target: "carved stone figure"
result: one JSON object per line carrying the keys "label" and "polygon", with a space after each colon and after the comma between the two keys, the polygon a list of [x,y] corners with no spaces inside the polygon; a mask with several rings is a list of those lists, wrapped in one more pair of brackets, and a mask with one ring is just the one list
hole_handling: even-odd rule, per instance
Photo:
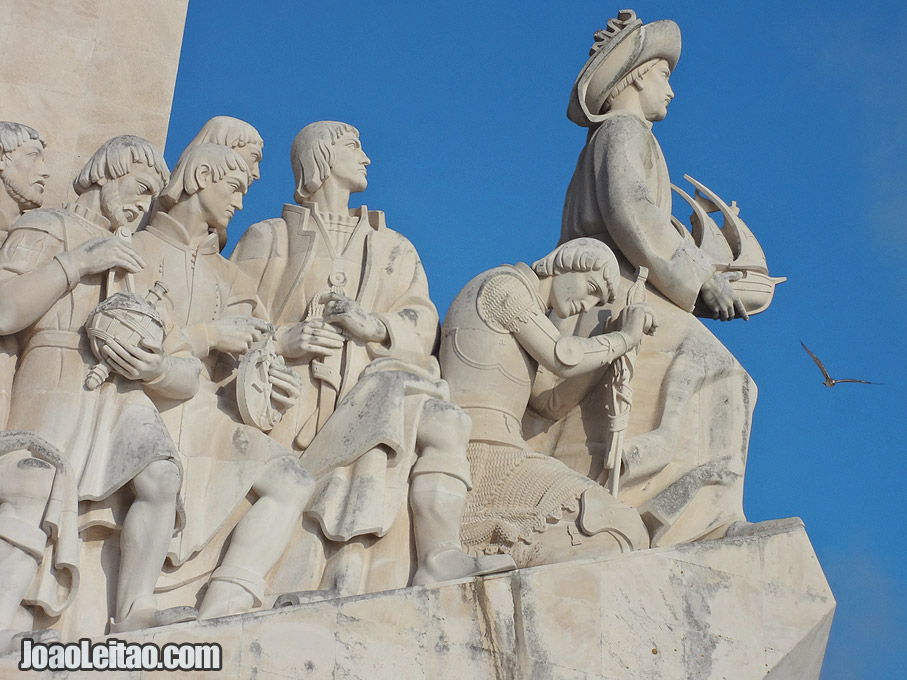
{"label": "carved stone figure", "polygon": [[[0,121],[0,246],[6,240],[9,227],[26,210],[39,207],[43,204],[45,184],[50,177],[44,158],[45,141],[38,131],[26,125],[14,122]],[[0,429],[5,427],[8,416],[10,393],[18,352],[15,337],[6,336],[0,339]]]}
{"label": "carved stone figure", "polygon": [[[412,581],[426,583],[514,567],[508,556],[473,558],[462,552],[458,527],[471,481],[464,451],[469,434],[469,419],[448,401],[448,392],[431,352],[437,338],[438,317],[417,252],[403,236],[387,228],[381,212],[348,208],[350,194],[366,189],[369,158],[364,154],[356,128],[339,122],[323,121],[307,125],[294,140],[291,156],[296,182],[295,205],[285,205],[283,218],[252,225],[237,247],[232,259],[261,282],[259,289],[278,326],[277,347],[305,382],[300,401],[272,431],[272,437],[303,452],[301,462],[317,479],[317,488],[306,514],[314,518],[327,541],[328,565],[320,587],[350,592],[405,586],[409,578],[409,530],[401,531],[379,542],[395,527],[405,527],[407,497],[412,510],[418,567]],[[391,575],[384,577],[368,573],[367,561],[391,567]]]}
{"label": "carved stone figure", "polygon": [[5,240],[9,227],[24,211],[39,207],[43,204],[45,185],[50,176],[44,158],[45,140],[37,130],[21,123],[0,121],[0,244]]}
{"label": "carved stone figure", "polygon": [[239,119],[228,116],[216,116],[207,121],[194,139],[190,142],[189,147],[207,143],[223,145],[236,151],[247,165],[250,175],[250,183],[260,178],[260,164],[264,142],[258,131],[250,124]]}
{"label": "carved stone figure", "polygon": [[[141,389],[123,390],[111,382],[92,392],[81,387],[95,361],[81,327],[105,294],[105,273],[117,267],[136,273],[145,261],[126,240],[111,233],[141,215],[162,186],[168,170],[158,150],[142,138],[123,136],[111,139],[95,153],[74,181],[77,200],[61,209],[39,209],[28,212],[14,224],[0,252],[0,335],[16,334],[22,351],[13,388],[9,425],[15,432],[5,433],[0,475],[3,480],[0,561],[4,575],[0,589],[0,645],[7,645],[14,631],[10,620],[20,601],[39,606],[54,616],[69,606],[79,584],[78,555],[79,501],[87,505],[125,493],[127,509],[120,538],[120,568],[116,591],[116,617],[121,629],[147,627],[156,621],[153,589],[173,531],[179,476],[175,448],[154,408]],[[171,364],[161,365],[137,377],[144,381],[160,381]]]}
{"label": "carved stone figure", "polygon": [[611,251],[597,239],[577,239],[563,245],[530,267],[525,264],[506,265],[484,272],[468,283],[452,303],[443,326],[440,358],[442,373],[450,386],[452,402],[463,408],[473,421],[468,454],[474,481],[462,527],[463,540],[473,551],[511,553],[520,568],[590,556],[606,556],[648,547],[648,534],[637,512],[614,498],[600,485],[553,458],[532,451],[522,436],[520,423],[529,402],[544,414],[563,397],[558,389],[581,389],[575,382],[554,383],[554,379],[587,376],[600,383],[605,369],[615,360],[639,346],[644,333],[654,331],[654,319],[643,304],[625,307],[610,332],[588,338],[561,336],[547,316],[551,312],[564,319],[612,301],[619,281],[618,265]]}
{"label": "carved stone figure", "polygon": [[[641,348],[634,380],[637,394],[630,421],[629,438],[623,450],[622,499],[641,510],[655,546],[723,535],[734,523],[743,520],[742,497],[744,467],[756,387],[738,362],[690,312],[727,320],[748,317],[748,311],[734,287],[745,274],[716,259],[671,217],[671,186],[664,157],[651,129],[654,123],[664,118],[674,94],[668,80],[680,54],[680,31],[672,21],[658,21],[644,26],[629,9],[596,34],[591,56],[574,85],[567,114],[575,123],[589,128],[589,136],[566,194],[561,242],[582,236],[599,238],[615,250],[622,270],[618,304],[624,300],[637,266],[649,268],[650,302],[659,320],[661,331]],[[598,478],[602,471],[602,447],[607,438],[601,414],[605,396],[603,387],[536,441],[575,468]],[[574,331],[583,336],[598,322],[595,314],[585,314]],[[768,306],[764,295],[750,311]],[[769,301],[774,284],[769,280]]]}
{"label": "carved stone figure", "polygon": [[[262,159],[264,142],[258,131],[250,124],[239,119],[228,116],[216,116],[207,121],[196,136],[190,143],[189,147],[206,143],[223,145],[233,149],[244,161],[249,169],[250,175],[249,184],[260,178],[260,163]],[[221,250],[226,245],[226,230],[219,234]]]}
{"label": "carved stone figure", "polygon": [[[186,149],[157,201],[147,229],[134,235],[134,244],[147,266],[133,278],[136,291],[150,290],[156,280],[164,281],[166,314],[177,331],[168,336],[168,351],[188,353],[202,362],[199,390],[188,402],[160,396],[154,400],[177,445],[183,469],[183,482],[180,497],[186,523],[170,547],[169,558],[175,566],[191,563],[167,575],[172,582],[197,569],[191,558],[204,549],[203,563],[218,560],[222,546],[207,545],[249,493],[256,499],[230,534],[230,544],[212,575],[198,612],[201,619],[248,611],[262,604],[265,576],[284,550],[314,484],[299,464],[296,455],[257,429],[244,424],[237,409],[234,383],[222,380],[236,364],[230,358],[248,351],[270,327],[252,281],[219,253],[219,242],[236,210],[240,210],[251,177],[248,165],[238,153],[222,145],[198,144]],[[271,398],[284,411],[299,395],[293,372],[274,363],[271,370]],[[120,367],[129,376],[129,365]]]}

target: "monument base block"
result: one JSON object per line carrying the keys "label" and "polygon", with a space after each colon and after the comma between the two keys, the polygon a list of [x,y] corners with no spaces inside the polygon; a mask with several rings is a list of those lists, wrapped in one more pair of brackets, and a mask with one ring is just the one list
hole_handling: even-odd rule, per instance
{"label": "monument base block", "polygon": [[[522,679],[590,680],[594,679],[679,680],[714,678],[796,680],[818,679],[836,604],[802,524],[797,519],[755,526],[734,537],[639,552],[604,561],[588,560],[533,568],[493,576],[310,603],[213,620],[118,635],[119,639],[156,644],[218,642],[223,649],[223,670],[215,674],[221,680],[296,678],[337,678],[371,680]],[[18,653],[2,658],[0,676],[13,670]],[[131,671],[116,677],[145,678],[148,672]],[[35,679],[57,677],[49,671],[31,674]],[[77,672],[67,675],[72,680],[94,674]]]}

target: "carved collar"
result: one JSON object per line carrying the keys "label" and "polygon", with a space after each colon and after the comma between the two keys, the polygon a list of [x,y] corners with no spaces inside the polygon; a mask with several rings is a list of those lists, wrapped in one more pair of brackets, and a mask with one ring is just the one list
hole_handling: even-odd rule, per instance
{"label": "carved collar", "polygon": [[166,213],[156,212],[147,228],[148,231],[169,244],[186,251],[204,254],[219,253],[219,241],[216,233],[208,233],[201,239],[192,239],[186,227]]}
{"label": "carved collar", "polygon": [[[317,204],[309,201],[305,201],[299,204],[285,204],[283,217],[286,222],[288,217],[292,215],[301,220],[302,228],[306,228],[310,217],[317,212]],[[364,217],[368,218],[368,209],[365,204],[358,208],[350,209],[349,214],[350,218],[361,220]],[[379,221],[373,224],[372,221],[367,219],[368,224],[377,231],[380,227]]]}
{"label": "carved collar", "polygon": [[111,222],[106,218],[100,214],[77,203],[73,202],[62,205],[63,209],[75,214],[93,226],[106,232],[113,231]]}

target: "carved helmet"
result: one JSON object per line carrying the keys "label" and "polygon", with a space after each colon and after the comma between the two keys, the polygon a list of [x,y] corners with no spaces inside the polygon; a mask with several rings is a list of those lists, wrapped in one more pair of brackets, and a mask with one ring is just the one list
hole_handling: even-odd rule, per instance
{"label": "carved helmet", "polygon": [[602,110],[610,93],[618,83],[634,69],[652,59],[663,58],[668,62],[669,68],[673,71],[681,53],[681,38],[679,26],[671,20],[662,20],[643,25],[633,10],[620,10],[617,18],[610,19],[606,28],[596,32],[594,36],[595,41],[590,51],[590,57],[580,72],[572,88],[567,113],[568,119],[583,127],[596,126],[604,117]]}

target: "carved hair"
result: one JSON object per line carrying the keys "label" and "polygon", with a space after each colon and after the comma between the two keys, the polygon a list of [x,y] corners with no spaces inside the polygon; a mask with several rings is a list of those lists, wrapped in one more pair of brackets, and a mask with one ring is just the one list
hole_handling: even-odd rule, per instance
{"label": "carved hair", "polygon": [[545,257],[533,263],[532,268],[540,278],[544,278],[564,273],[579,272],[601,271],[603,280],[607,284],[609,292],[608,302],[614,302],[619,276],[619,266],[613,253],[609,247],[599,240],[590,238],[577,238],[569,241],[559,246]]}
{"label": "carved hair", "polygon": [[239,170],[244,174],[246,189],[252,179],[248,166],[239,154],[232,149],[222,145],[206,143],[187,147],[181,156],[169,180],[157,199],[163,209],[168,210],[177,204],[183,193],[192,196],[205,186],[200,184],[196,176],[199,169],[206,168],[210,171],[213,183],[222,180],[229,172]]}
{"label": "carved hair", "polygon": [[13,152],[23,144],[31,140],[35,140],[40,142],[42,146],[46,146],[45,140],[38,131],[27,125],[19,123],[7,121],[0,121],[0,158],[6,154]]}
{"label": "carved hair", "polygon": [[324,183],[330,175],[330,169],[334,159],[333,145],[342,135],[351,134],[359,138],[359,131],[354,127],[345,123],[334,121],[318,121],[305,126],[296,136],[291,147],[291,162],[296,182],[294,200],[298,203],[308,200]]}
{"label": "carved hair", "polygon": [[602,108],[603,113],[610,109],[614,99],[625,89],[637,81],[660,61],[665,61],[660,57],[645,62],[631,71],[613,86]]}
{"label": "carved hair", "polygon": [[195,146],[206,143],[218,144],[234,149],[251,144],[263,147],[264,143],[258,131],[250,124],[239,119],[228,116],[216,116],[207,121],[196,136],[188,146]]}
{"label": "carved hair", "polygon": [[143,164],[157,172],[163,184],[167,181],[169,170],[159,150],[152,144],[143,138],[132,135],[121,135],[108,140],[96,151],[73,181],[73,187],[76,194],[80,196],[102,180],[116,179],[130,173],[133,164]]}

